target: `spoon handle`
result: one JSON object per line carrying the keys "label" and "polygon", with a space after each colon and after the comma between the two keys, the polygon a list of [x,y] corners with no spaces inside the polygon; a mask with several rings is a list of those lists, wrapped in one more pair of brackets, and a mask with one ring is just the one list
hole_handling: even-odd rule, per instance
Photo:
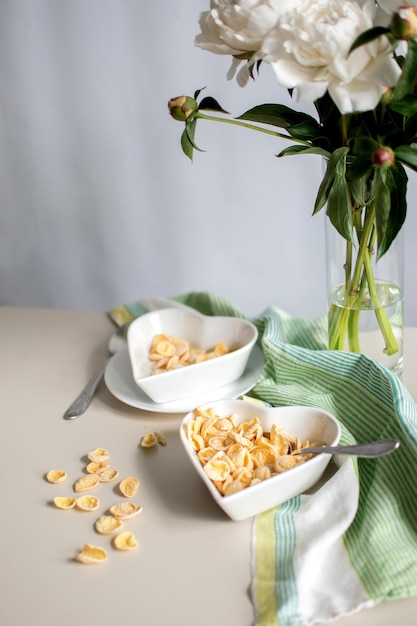
{"label": "spoon handle", "polygon": [[88,382],[84,389],[65,412],[63,416],[66,420],[74,419],[85,413],[93,398],[97,387],[104,375],[105,368],[103,368],[93,376]]}
{"label": "spoon handle", "polygon": [[390,440],[382,440],[352,445],[340,446],[326,446],[310,447],[301,449],[297,454],[310,453],[344,454],[365,458],[372,458],[382,456],[391,452],[399,448],[400,444],[399,440],[392,439]]}

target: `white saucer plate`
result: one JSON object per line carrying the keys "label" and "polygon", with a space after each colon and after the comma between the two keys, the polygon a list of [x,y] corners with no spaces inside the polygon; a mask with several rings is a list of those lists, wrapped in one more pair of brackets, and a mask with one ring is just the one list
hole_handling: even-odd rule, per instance
{"label": "white saucer plate", "polygon": [[263,353],[259,346],[255,345],[250,356],[244,373],[237,381],[203,394],[196,395],[165,403],[155,403],[137,386],[133,378],[129,356],[127,348],[123,348],[111,358],[106,368],[104,379],[107,387],[111,394],[124,403],[133,407],[148,411],[162,413],[182,413],[190,411],[199,406],[216,400],[233,399],[244,394],[254,386],[265,364]]}

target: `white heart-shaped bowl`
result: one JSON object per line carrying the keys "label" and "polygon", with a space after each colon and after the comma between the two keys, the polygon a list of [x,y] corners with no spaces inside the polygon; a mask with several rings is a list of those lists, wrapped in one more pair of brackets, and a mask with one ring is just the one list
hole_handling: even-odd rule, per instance
{"label": "white heart-shaped bowl", "polygon": [[[238,318],[222,316],[206,316],[191,310],[175,308],[166,308],[150,312],[134,320],[129,327],[127,338],[129,355],[134,381],[155,403],[171,402],[185,397],[207,392],[234,382],[243,374],[253,347],[258,337],[257,329],[251,322]],[[212,350],[217,343],[225,343],[232,351],[215,358],[157,374],[152,375],[152,363],[149,359],[149,353],[152,342],[156,334],[163,334],[187,340],[190,346],[208,351]]]}
{"label": "white heart-shaped bowl", "polygon": [[[288,470],[273,476],[230,495],[223,496],[205,472],[195,449],[187,437],[188,424],[196,418],[194,410],[185,416],[180,427],[180,438],[192,465],[206,486],[215,501],[231,519],[237,521],[245,519],[270,509],[310,489],[322,476],[331,458],[330,454],[318,454]],[[264,433],[269,433],[273,424],[294,438],[298,437],[301,441],[318,442],[327,445],[337,445],[341,435],[341,428],[336,418],[322,409],[304,406],[268,407],[241,400],[226,400],[204,405],[201,409],[212,408],[215,415],[223,418],[234,415],[238,424],[251,420],[255,416],[259,418]]]}

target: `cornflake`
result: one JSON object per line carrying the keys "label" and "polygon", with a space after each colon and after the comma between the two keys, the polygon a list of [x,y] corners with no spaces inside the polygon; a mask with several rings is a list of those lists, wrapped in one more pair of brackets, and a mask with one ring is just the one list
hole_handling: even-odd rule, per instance
{"label": "cornflake", "polygon": [[[282,456],[277,459],[274,465],[275,470],[280,473],[284,472],[290,469],[303,462],[303,458],[300,456],[287,455],[289,456]],[[306,456],[308,455],[303,455]]]}
{"label": "cornflake", "polygon": [[162,432],[157,432],[155,433],[157,440],[157,442],[161,445],[165,446],[167,443],[167,442],[166,438]]}
{"label": "cornflake", "polygon": [[87,474],[76,481],[74,485],[74,492],[81,492],[92,488],[96,486],[100,481],[98,474]]}
{"label": "cornflake", "polygon": [[68,510],[74,508],[76,503],[76,498],[72,497],[55,497],[53,501],[55,506],[60,509],[64,510]]}
{"label": "cornflake", "polygon": [[142,507],[138,506],[131,502],[124,502],[114,505],[110,509],[110,513],[116,518],[122,520],[129,519],[135,516],[142,512]]}
{"label": "cornflake", "polygon": [[119,550],[131,550],[137,548],[138,543],[133,533],[128,531],[121,533],[114,538],[113,543],[114,547]]}
{"label": "cornflake", "polygon": [[119,488],[122,494],[126,497],[133,497],[136,493],[139,487],[139,481],[135,476],[130,476],[120,481]]}
{"label": "cornflake", "polygon": [[231,468],[229,464],[224,459],[226,458],[224,454],[222,455],[216,455],[209,461],[204,465],[204,470],[210,479],[214,481],[224,481],[228,477],[231,472]]}
{"label": "cornflake", "polygon": [[141,447],[146,448],[150,448],[155,446],[157,442],[157,438],[154,433],[147,433],[143,438],[141,442]]}
{"label": "cornflake", "polygon": [[107,450],[103,448],[96,448],[95,450],[91,451],[87,454],[88,459],[93,462],[99,462],[97,463],[105,462],[109,460],[110,456]]}
{"label": "cornflake", "polygon": [[86,496],[81,496],[76,499],[76,505],[78,509],[85,511],[91,511],[96,510],[99,506],[99,500],[96,496],[88,495],[84,495]]}
{"label": "cornflake", "polygon": [[228,496],[289,470],[313,457],[313,454],[294,455],[293,452],[299,452],[310,445],[323,445],[319,443],[301,442],[299,438],[294,438],[274,424],[269,433],[265,433],[258,417],[254,417],[239,424],[235,415],[221,417],[215,414],[214,408],[203,409],[197,408],[194,412],[194,418],[185,425],[185,433],[188,441],[196,453],[205,473],[223,496]]}
{"label": "cornflake", "polygon": [[123,524],[121,520],[117,518],[112,515],[102,515],[96,520],[95,525],[95,530],[100,534],[109,534],[117,530],[123,526]]}
{"label": "cornflake", "polygon": [[85,469],[87,473],[94,474],[99,472],[100,470],[107,469],[110,467],[110,463],[108,461],[104,461],[100,462],[93,461],[89,463],[88,463]]}
{"label": "cornflake", "polygon": [[92,544],[85,544],[82,549],[80,553],[75,556],[75,560],[87,564],[93,564],[105,562],[107,559],[107,553],[103,548],[91,545]]}
{"label": "cornflake", "polygon": [[205,350],[194,347],[192,347],[188,341],[182,338],[159,333],[153,338],[149,352],[149,360],[153,362],[151,370],[152,374],[157,374],[204,361],[229,353],[232,350],[223,342],[219,342],[210,350]]}
{"label": "cornflake", "polygon": [[46,475],[46,477],[47,481],[54,484],[58,484],[63,482],[66,478],[68,474],[64,471],[53,469],[55,470],[50,470]]}
{"label": "cornflake", "polygon": [[99,476],[99,481],[102,482],[110,482],[116,478],[119,474],[119,470],[101,469],[97,471],[95,475]]}

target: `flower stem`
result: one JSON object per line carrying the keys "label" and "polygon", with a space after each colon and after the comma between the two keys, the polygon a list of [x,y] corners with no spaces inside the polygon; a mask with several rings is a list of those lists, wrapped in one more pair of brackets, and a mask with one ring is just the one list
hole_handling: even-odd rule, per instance
{"label": "flower stem", "polygon": [[195,113],[195,118],[201,119],[234,125],[240,126],[249,129],[254,130],[278,137],[283,139],[290,140],[310,147],[313,145],[309,141],[301,139],[266,128],[247,123],[239,120],[227,118],[222,118],[214,116],[203,114],[199,111]]}
{"label": "flower stem", "polygon": [[386,309],[381,304],[380,298],[377,290],[371,264],[371,260],[369,251],[366,252],[364,266],[367,278],[368,287],[371,299],[373,303],[376,317],[386,344],[384,351],[387,355],[394,355],[398,350],[398,344],[389,321]]}
{"label": "flower stem", "polygon": [[333,303],[330,307],[328,316],[329,318],[329,350],[344,350],[344,338],[346,334],[349,319],[351,311],[347,308],[339,307]]}
{"label": "flower stem", "polygon": [[371,261],[376,237],[375,216],[375,205],[373,201],[370,207],[361,209],[366,211],[363,226],[360,219],[362,211],[356,211],[353,217],[353,223],[359,245],[356,261],[352,270],[352,243],[347,240],[345,263],[345,294],[344,307],[340,308],[332,304],[329,311],[329,348],[337,350],[344,349],[344,338],[347,332],[348,345],[351,352],[360,352],[359,331],[359,320],[363,295],[367,285],[370,300],[386,345],[384,352],[389,355],[395,354],[399,348],[388,317],[386,309],[382,305],[376,284]]}

